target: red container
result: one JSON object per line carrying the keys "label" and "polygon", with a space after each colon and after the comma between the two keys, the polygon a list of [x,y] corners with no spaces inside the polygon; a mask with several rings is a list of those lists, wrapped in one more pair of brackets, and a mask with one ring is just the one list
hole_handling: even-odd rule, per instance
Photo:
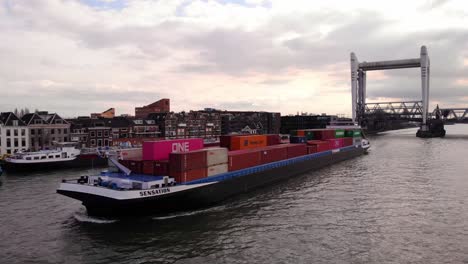
{"label": "red container", "polygon": [[343,138],[338,138],[336,139],[329,139],[325,140],[328,141],[330,146],[330,149],[335,149],[343,147]]}
{"label": "red container", "polygon": [[333,139],[335,138],[335,131],[332,129],[323,129],[321,130],[314,130],[314,138],[318,140],[322,140]]}
{"label": "red container", "polygon": [[328,141],[312,140],[308,141],[307,140],[307,144],[311,146],[316,146],[316,152],[320,152],[327,151],[330,149],[330,145]]}
{"label": "red container", "polygon": [[197,169],[189,170],[176,172],[172,171],[171,170],[169,176],[174,178],[176,182],[181,183],[208,177],[207,176],[207,172],[206,168],[199,168]]}
{"label": "red container", "polygon": [[307,146],[308,155],[309,154],[317,153],[318,152],[317,147],[317,145],[311,145]]}
{"label": "red container", "polygon": [[271,146],[260,149],[259,149],[261,157],[261,164],[264,164],[278,161],[287,159],[287,145],[289,144],[283,144],[281,145]]}
{"label": "red container", "polygon": [[268,134],[267,136],[266,134],[267,140],[267,146],[277,145],[281,143],[281,140],[280,135],[276,134]]}
{"label": "red container", "polygon": [[230,149],[230,147],[231,139],[232,135],[221,135],[220,138],[220,142],[219,146],[222,147],[224,147]]}
{"label": "red container", "polygon": [[353,138],[351,137],[345,137],[347,138],[343,138],[343,144],[344,148],[345,146],[349,146],[353,145]]}
{"label": "red container", "polygon": [[307,155],[307,145],[303,144],[288,144],[287,149],[287,156],[288,160],[290,158]]}
{"label": "red container", "polygon": [[232,151],[228,153],[228,171],[233,171],[247,168],[260,165],[261,163],[261,153],[257,150],[240,150],[236,151]]}
{"label": "red container", "polygon": [[154,161],[154,175],[165,176],[165,175],[169,175],[169,161],[167,160],[162,160],[158,161]]}
{"label": "red container", "polygon": [[204,148],[214,147],[218,147],[220,146],[220,142],[214,142],[212,143],[204,143]]}
{"label": "red container", "polygon": [[197,150],[199,151],[181,152],[177,152],[169,154],[169,168],[170,172],[178,172],[202,168],[207,168],[207,156],[205,150]]}
{"label": "red container", "polygon": [[202,149],[203,147],[203,139],[199,138],[195,138],[193,139],[167,140],[159,141],[149,141],[143,142],[143,160],[165,160],[169,159],[169,154],[173,152],[185,152]]}
{"label": "red container", "polygon": [[142,173],[145,174],[150,175],[154,175],[154,161],[142,161]]}
{"label": "red container", "polygon": [[143,173],[143,168],[142,170],[143,165],[143,161],[139,160],[129,160],[128,162],[128,166],[127,168],[131,170],[134,173],[139,174]]}

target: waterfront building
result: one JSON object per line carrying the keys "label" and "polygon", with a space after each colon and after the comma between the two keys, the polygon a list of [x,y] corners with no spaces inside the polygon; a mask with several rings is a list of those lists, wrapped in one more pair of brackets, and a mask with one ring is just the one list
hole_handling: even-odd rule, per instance
{"label": "waterfront building", "polygon": [[165,113],[170,112],[170,99],[165,98],[148,105],[141,107],[136,107],[135,110],[135,118],[146,118],[149,114],[156,113]]}
{"label": "waterfront building", "polygon": [[0,115],[0,155],[11,154],[21,150],[27,150],[29,147],[29,129],[25,123],[17,116],[12,112],[2,112]]}
{"label": "waterfront building", "polygon": [[54,142],[68,142],[70,139],[70,124],[65,120],[55,113],[49,113],[46,111],[39,111],[35,113],[29,113],[25,115],[21,118],[23,122],[27,125],[30,131],[29,136],[30,138],[29,143],[30,141],[29,150],[36,151],[46,149],[50,149],[54,148]]}

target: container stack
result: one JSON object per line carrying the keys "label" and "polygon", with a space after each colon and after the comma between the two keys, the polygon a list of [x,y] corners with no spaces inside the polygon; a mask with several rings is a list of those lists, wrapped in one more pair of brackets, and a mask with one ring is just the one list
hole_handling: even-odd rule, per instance
{"label": "container stack", "polygon": [[220,146],[228,149],[231,151],[243,150],[250,149],[254,149],[262,147],[271,146],[277,145],[281,143],[281,137],[277,134],[268,134],[266,135],[226,135],[220,136]]}

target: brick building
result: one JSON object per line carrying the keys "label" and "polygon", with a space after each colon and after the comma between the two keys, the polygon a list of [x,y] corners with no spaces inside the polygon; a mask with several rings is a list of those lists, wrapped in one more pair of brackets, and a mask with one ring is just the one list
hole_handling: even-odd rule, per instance
{"label": "brick building", "polygon": [[170,112],[170,99],[162,99],[160,100],[155,102],[151,104],[141,107],[136,107],[135,110],[135,118],[146,118],[149,114],[154,113],[165,113]]}
{"label": "brick building", "polygon": [[109,109],[101,113],[92,113],[90,114],[91,118],[97,118],[101,117],[104,118],[114,118],[115,116],[115,108],[109,108]]}
{"label": "brick building", "polygon": [[29,127],[30,131],[30,143],[29,148],[34,151],[37,151],[43,149],[50,149],[54,148],[53,143],[56,142],[66,142],[70,140],[70,124],[65,120],[55,113],[49,113],[46,111],[41,111],[39,112],[26,114],[21,118],[24,123]]}

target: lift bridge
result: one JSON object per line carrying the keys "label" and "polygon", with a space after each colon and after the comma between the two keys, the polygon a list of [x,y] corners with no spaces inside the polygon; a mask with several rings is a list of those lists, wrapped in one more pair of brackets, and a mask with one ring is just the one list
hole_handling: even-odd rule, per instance
{"label": "lift bridge", "polygon": [[[351,52],[351,71],[352,113],[353,121],[356,122],[369,129],[380,130],[388,130],[401,128],[403,122],[415,121],[420,122],[420,128],[416,135],[420,137],[439,137],[445,135],[445,131],[441,120],[433,120],[428,113],[430,82],[430,60],[425,46],[421,46],[420,58],[387,61],[365,62],[359,62],[355,54]],[[397,102],[377,103],[366,103],[366,76],[368,71],[398,69],[403,68],[421,68],[421,81],[422,101]]]}

